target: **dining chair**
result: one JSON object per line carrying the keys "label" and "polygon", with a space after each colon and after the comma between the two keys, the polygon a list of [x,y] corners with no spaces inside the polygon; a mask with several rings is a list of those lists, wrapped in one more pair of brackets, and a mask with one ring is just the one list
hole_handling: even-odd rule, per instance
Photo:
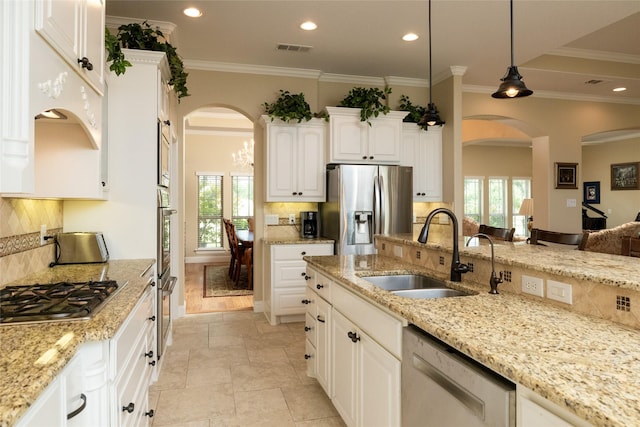
{"label": "dining chair", "polygon": [[229,220],[223,218],[223,221],[229,245],[231,258],[230,258],[229,273],[228,271],[229,277],[233,280],[235,280],[237,275],[239,275],[239,270],[241,259],[241,249],[238,242],[237,237],[235,233],[235,227],[233,223]]}
{"label": "dining chair", "polygon": [[563,233],[533,228],[531,231],[531,235],[529,240],[529,244],[547,246],[544,242],[558,244],[577,246],[580,251],[585,249],[589,234],[588,232],[576,233]]}
{"label": "dining chair", "polygon": [[478,231],[478,233],[482,233],[500,240],[512,242],[515,232],[515,228],[502,228],[490,226],[484,224],[480,224]]}

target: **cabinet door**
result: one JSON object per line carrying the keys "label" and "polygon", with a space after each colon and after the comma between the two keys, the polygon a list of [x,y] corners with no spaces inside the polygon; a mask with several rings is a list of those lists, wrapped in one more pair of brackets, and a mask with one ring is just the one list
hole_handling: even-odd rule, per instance
{"label": "cabinet door", "polygon": [[401,142],[402,122],[397,119],[381,117],[371,121],[371,125],[368,131],[368,158],[371,163],[400,163],[401,157]]}
{"label": "cabinet door", "polygon": [[331,335],[330,330],[332,310],[330,304],[321,298],[317,297],[316,308],[317,312],[316,319],[316,378],[329,397],[331,394],[330,371],[331,349]]}
{"label": "cabinet door", "polygon": [[339,311],[332,311],[331,332],[332,355],[333,363],[331,381],[333,394],[330,396],[334,405],[347,426],[356,426],[357,408],[356,390],[357,380],[357,343],[352,342],[348,334],[357,332],[355,326],[345,317]]}
{"label": "cabinet door", "polygon": [[301,196],[301,200],[308,201],[316,201],[321,202],[325,201],[325,191],[324,132],[324,126],[303,126],[298,129],[297,138],[297,151],[296,176],[298,196]]}
{"label": "cabinet door", "polygon": [[375,425],[400,426],[401,400],[400,380],[401,376],[401,362],[393,356],[364,333],[358,333],[360,338],[359,345],[359,380],[358,389],[359,393],[358,410],[359,415],[358,420],[358,426],[371,426]]}
{"label": "cabinet door", "polygon": [[105,10],[104,0],[83,0],[84,9],[84,17],[82,27],[82,40],[83,46],[80,58],[87,57],[93,66],[93,70],[82,69],[83,76],[87,81],[91,83],[98,92],[102,93],[104,86],[104,76],[105,50],[104,46]]}
{"label": "cabinet door", "polygon": [[330,162],[341,162],[348,161],[361,163],[368,161],[367,145],[368,145],[367,139],[368,125],[366,122],[360,122],[358,117],[343,116],[338,115],[330,117]]}
{"label": "cabinet door", "polygon": [[268,149],[267,156],[267,188],[266,201],[292,201],[297,195],[296,181],[297,143],[297,129],[292,126],[269,125],[267,132]]}
{"label": "cabinet door", "polygon": [[420,135],[416,157],[420,163],[414,167],[414,193],[420,192],[421,201],[442,201],[442,135],[440,129],[431,129],[428,131],[420,131]]}

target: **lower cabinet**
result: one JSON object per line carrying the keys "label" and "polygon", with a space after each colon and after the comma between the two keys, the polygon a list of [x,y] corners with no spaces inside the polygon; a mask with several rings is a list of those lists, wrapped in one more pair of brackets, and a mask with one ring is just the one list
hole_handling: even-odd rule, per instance
{"label": "lower cabinet", "polygon": [[400,426],[401,408],[401,362],[402,328],[405,322],[351,292],[312,268],[308,267],[306,272],[309,277],[307,295],[308,305],[305,328],[307,335],[307,354],[308,372],[312,372],[332,401],[347,426]]}
{"label": "lower cabinet", "polygon": [[265,303],[265,314],[272,325],[279,323],[286,317],[294,321],[301,321],[306,311],[305,297],[307,280],[306,264],[302,257],[308,256],[333,255],[333,244],[329,243],[310,244],[282,244],[270,245],[265,252],[265,293],[264,297]]}

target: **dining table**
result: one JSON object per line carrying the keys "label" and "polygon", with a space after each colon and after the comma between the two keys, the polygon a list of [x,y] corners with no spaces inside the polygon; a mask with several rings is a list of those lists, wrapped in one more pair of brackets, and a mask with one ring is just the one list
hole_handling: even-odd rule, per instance
{"label": "dining table", "polygon": [[246,229],[240,230],[236,229],[236,235],[239,244],[246,248],[249,248],[253,246],[254,235],[253,231],[248,230]]}

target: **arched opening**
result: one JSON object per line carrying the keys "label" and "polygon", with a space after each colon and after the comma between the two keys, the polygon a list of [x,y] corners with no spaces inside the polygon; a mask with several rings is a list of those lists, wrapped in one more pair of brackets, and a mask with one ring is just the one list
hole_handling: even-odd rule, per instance
{"label": "arched opening", "polygon": [[[184,147],[183,184],[184,188],[185,298],[187,314],[253,308],[252,293],[234,291],[234,287],[249,287],[246,283],[236,284],[232,277],[227,277],[231,253],[223,219],[230,219],[238,229],[248,229],[248,220],[254,216],[253,138],[254,122],[247,115],[230,106],[219,106],[211,105],[198,108],[184,116]],[[247,280],[247,276],[243,275],[241,280]]]}

